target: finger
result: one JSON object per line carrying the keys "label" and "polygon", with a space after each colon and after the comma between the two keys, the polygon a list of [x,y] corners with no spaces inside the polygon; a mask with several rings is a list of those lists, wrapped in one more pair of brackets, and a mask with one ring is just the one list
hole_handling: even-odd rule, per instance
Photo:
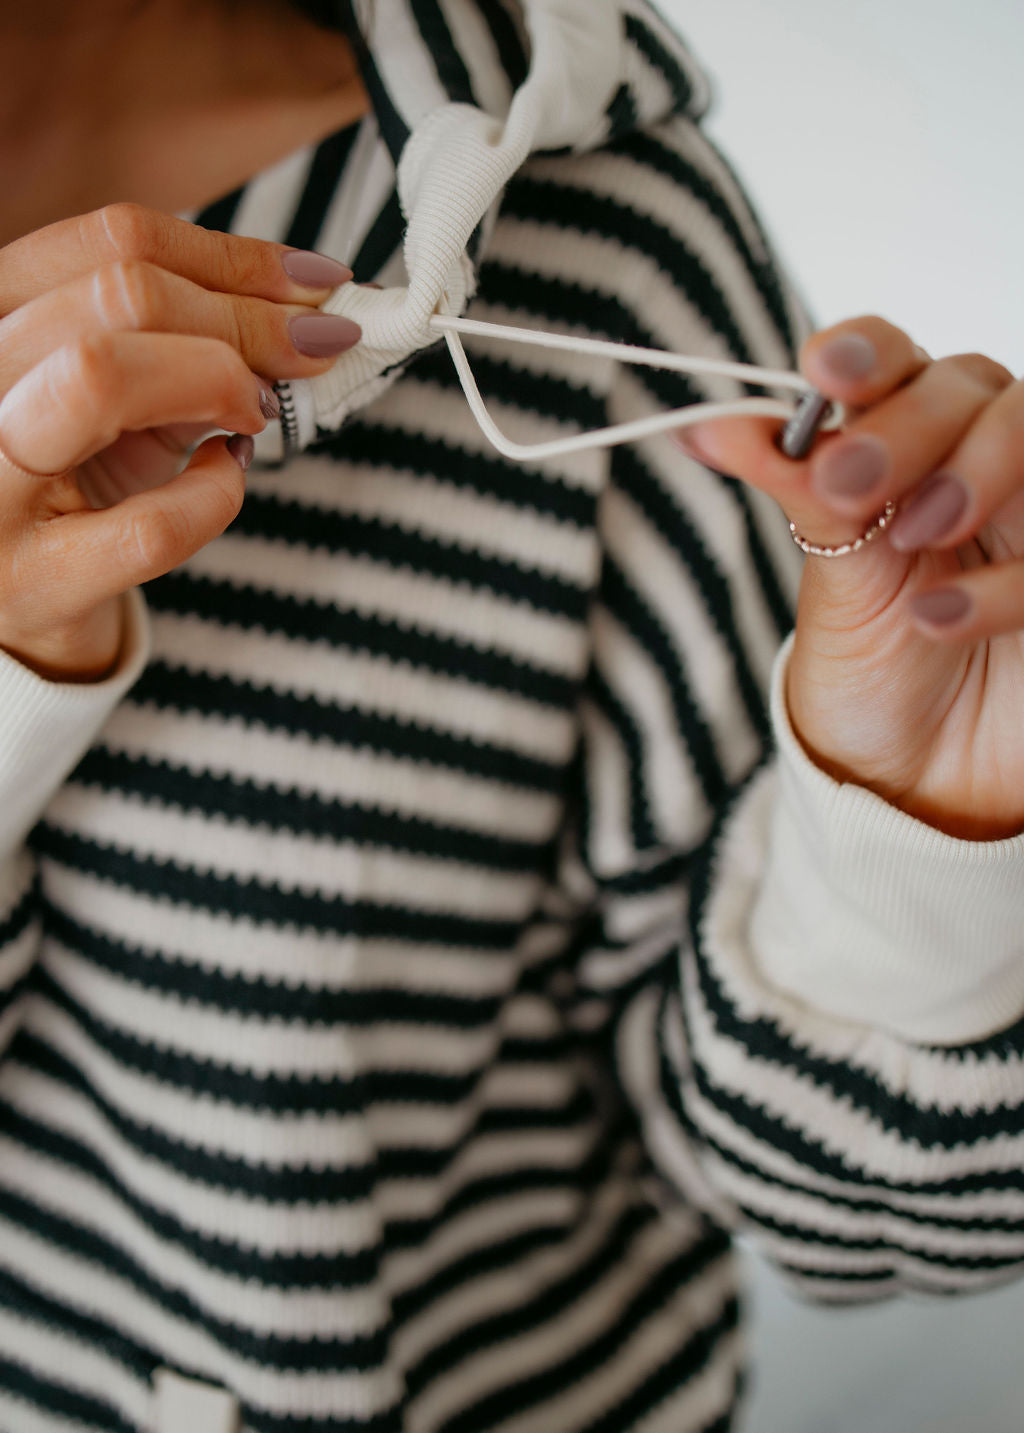
{"label": "finger", "polygon": [[803,535],[814,543],[837,544],[853,538],[876,517],[888,499],[898,500],[931,474],[962,441],[974,422],[1013,379],[1006,369],[983,356],[966,353],[922,366],[914,377],[848,423],[841,433],[821,434],[811,455],[801,462],[788,459],[777,449],[778,419],[732,418],[692,426],[675,435],[678,445],[712,467],[750,482],[775,498]]}
{"label": "finger", "polygon": [[60,474],[114,443],[120,434],[180,422],[209,422],[212,426],[252,434],[262,431],[267,422],[260,409],[262,386],[233,348],[217,340],[179,335],[113,333],[66,345],[47,355],[0,400],[0,448],[8,458],[32,475]]}
{"label": "finger", "polygon": [[931,474],[911,496],[890,529],[890,541],[897,551],[912,552],[927,548],[955,548],[966,542],[1010,500],[1024,495],[1024,381],[1017,380],[984,407],[959,444],[943,461],[940,470]]}
{"label": "finger", "polygon": [[209,230],[135,203],[117,203],[43,227],[0,249],[0,315],[7,313],[51,288],[107,264],[133,260],[156,265],[211,290],[257,297],[276,302],[319,305],[336,286],[351,278],[351,270],[322,255],[289,249],[287,245]]}
{"label": "finger", "polygon": [[76,475],[79,490],[92,508],[108,507],[133,493],[161,485],[182,471],[192,450],[204,439],[211,436],[211,423],[170,424],[137,432],[124,432],[113,444],[79,466]]}
{"label": "finger", "polygon": [[948,357],[925,366],[915,377],[848,423],[838,439],[814,452],[810,458],[810,487],[829,510],[863,520],[875,512],[888,500],[899,500],[937,467],[957,447],[977,417],[1012,379],[1006,370],[983,355],[965,354]]}
{"label": "finger", "polygon": [[1024,632],[1024,562],[1018,561],[978,568],[951,582],[914,595],[909,601],[909,611],[914,624],[926,635],[938,641],[971,643],[990,637]]}
{"label": "finger", "polygon": [[[220,434],[199,445],[184,471],[163,486],[131,495],[112,508],[69,514],[44,525],[34,556],[40,571],[60,571],[61,579],[55,599],[67,615],[87,611],[104,600],[170,571],[224,531],[237,515],[245,495],[244,469],[227,444],[251,444],[251,439],[226,438]],[[51,620],[59,621],[61,613],[53,613]],[[243,448],[241,458],[252,455]]]}
{"label": "finger", "polygon": [[[12,386],[52,349],[105,331],[182,333],[218,339],[237,348],[249,369],[272,378],[313,376],[325,370],[337,355],[360,338],[359,326],[342,317],[318,313],[307,307],[212,291],[152,263],[136,260],[112,262],[47,291],[0,320],[0,392]],[[310,356],[308,342],[297,348],[291,320],[302,318],[298,331],[327,332],[320,356]]]}
{"label": "finger", "polygon": [[919,372],[929,363],[928,355],[902,330],[879,316],[867,315],[844,321],[814,334],[802,345],[799,355],[799,370],[821,391],[855,408],[871,406]]}

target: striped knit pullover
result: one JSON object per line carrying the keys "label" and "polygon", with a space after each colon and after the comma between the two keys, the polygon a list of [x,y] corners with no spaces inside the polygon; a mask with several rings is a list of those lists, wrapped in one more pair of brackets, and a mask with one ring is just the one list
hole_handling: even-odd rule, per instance
{"label": "striped knit pullover", "polygon": [[[380,0],[361,58],[374,113],[275,166],[190,220],[328,252],[383,290],[340,289],[331,304],[364,304],[365,351],[325,384],[286,392],[285,439],[251,467],[243,512],[226,534],[127,602],[129,634],[119,672],[93,687],[54,685],[0,656],[2,895],[0,965],[0,1427],[7,1433],[485,1433],[722,1433],[733,1426],[744,1374],[730,1234],[743,1231],[809,1295],[840,1302],[910,1290],[966,1292],[1012,1277],[1024,1259],[1024,841],[957,842],[817,770],[793,738],[782,697],[797,557],[773,505],[658,439],[517,466],[494,454],[472,420],[443,347],[417,339],[424,293],[475,317],[789,368],[811,326],[731,168],[701,129],[709,85],[683,43],[639,0]],[[481,392],[514,438],[563,435],[743,388],[488,340],[470,342]],[[547,75],[526,148],[507,175],[502,124],[528,70]],[[443,166],[482,119],[496,168]],[[579,43],[545,54],[545,15]]]}

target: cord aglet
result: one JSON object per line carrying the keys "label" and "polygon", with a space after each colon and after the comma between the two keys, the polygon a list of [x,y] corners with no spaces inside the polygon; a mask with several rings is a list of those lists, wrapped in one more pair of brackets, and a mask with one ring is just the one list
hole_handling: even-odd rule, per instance
{"label": "cord aglet", "polygon": [[816,389],[810,389],[802,395],[798,401],[795,413],[786,425],[776,444],[788,458],[799,460],[806,456],[821,424],[831,406],[831,400]]}

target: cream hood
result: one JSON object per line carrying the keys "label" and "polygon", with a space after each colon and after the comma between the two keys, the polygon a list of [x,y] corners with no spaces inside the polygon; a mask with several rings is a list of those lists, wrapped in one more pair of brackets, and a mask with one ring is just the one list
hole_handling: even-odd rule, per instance
{"label": "cream hood", "polygon": [[279,385],[285,417],[260,437],[258,455],[271,461],[341,427],[347,416],[382,393],[413,354],[440,341],[428,322],[435,313],[461,314],[475,289],[476,273],[507,182],[532,152],[589,149],[679,111],[699,118],[711,100],[708,81],[678,36],[645,0],[446,0],[427,8],[437,19],[426,24],[423,9],[407,0],[372,0],[365,18],[350,16],[359,59],[380,132],[396,167],[398,198],[405,221],[404,254],[407,284],[378,290],[347,283],[323,304],[324,311],[349,316],[361,325],[364,339],[321,377]]}

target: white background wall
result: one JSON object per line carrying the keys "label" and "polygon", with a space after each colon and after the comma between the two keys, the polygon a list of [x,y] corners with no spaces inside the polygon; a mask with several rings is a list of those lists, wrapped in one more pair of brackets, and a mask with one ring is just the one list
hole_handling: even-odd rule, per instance
{"label": "white background wall", "polygon": [[972,350],[987,352],[1019,376],[1024,368],[1024,5],[1020,0],[776,0],[658,0],[713,77],[716,95],[707,127],[734,161],[822,326],[862,313],[879,313],[907,330],[933,355]]}
{"label": "white background wall", "polygon": [[[821,327],[861,313],[879,313],[906,330],[934,356],[973,350],[987,352],[1020,377],[1024,362],[1024,0],[659,0],[712,76],[717,94],[707,125],[740,174],[779,250]],[[1024,1433],[1024,1285],[965,1301],[923,1303],[907,1300],[855,1311],[817,1309],[794,1302],[768,1268],[751,1258],[754,1356],[760,1368],[745,1433]]]}

